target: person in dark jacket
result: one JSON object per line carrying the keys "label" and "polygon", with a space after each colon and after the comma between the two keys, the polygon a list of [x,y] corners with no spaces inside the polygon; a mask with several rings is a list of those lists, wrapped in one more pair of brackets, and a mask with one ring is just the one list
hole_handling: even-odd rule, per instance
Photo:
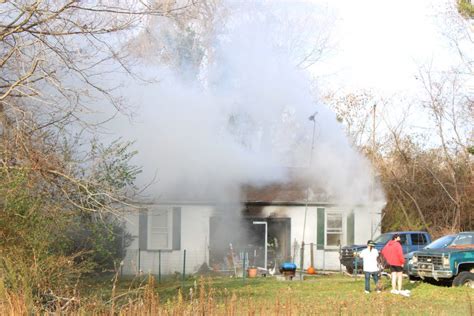
{"label": "person in dark jacket", "polygon": [[391,293],[396,294],[400,294],[404,296],[409,296],[410,292],[407,290],[402,290],[403,267],[405,260],[402,247],[400,242],[400,238],[399,234],[394,234],[389,242],[385,246],[382,250],[382,254],[387,262],[390,266],[391,273],[392,287]]}

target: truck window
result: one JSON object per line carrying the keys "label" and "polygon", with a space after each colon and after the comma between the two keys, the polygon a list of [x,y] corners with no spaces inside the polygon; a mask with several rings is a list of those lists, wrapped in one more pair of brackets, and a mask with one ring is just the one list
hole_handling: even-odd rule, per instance
{"label": "truck window", "polygon": [[453,246],[458,245],[467,245],[474,244],[474,235],[472,234],[459,234],[452,244]]}
{"label": "truck window", "polygon": [[449,235],[441,237],[440,238],[434,241],[425,247],[427,249],[435,249],[444,248],[448,246],[452,243],[456,236],[454,235]]}
{"label": "truck window", "polygon": [[383,234],[381,235],[374,240],[375,243],[382,244],[386,244],[390,239],[391,241],[392,235],[393,234]]}
{"label": "truck window", "polygon": [[400,234],[400,242],[402,245],[406,245],[407,243],[407,235],[405,234]]}
{"label": "truck window", "polygon": [[423,245],[427,243],[427,241],[425,235],[421,233],[414,233],[412,234],[411,235],[412,244],[414,245]]}

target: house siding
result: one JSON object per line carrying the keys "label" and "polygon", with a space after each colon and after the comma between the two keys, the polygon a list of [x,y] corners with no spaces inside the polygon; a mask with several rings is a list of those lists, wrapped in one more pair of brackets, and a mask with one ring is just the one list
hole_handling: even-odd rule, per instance
{"label": "house siding", "polygon": [[354,244],[366,244],[369,239],[373,239],[380,235],[381,231],[381,217],[380,208],[378,209],[375,207],[359,207],[354,210]]}
{"label": "house siding", "polygon": [[[325,213],[332,211],[339,211],[343,213],[343,234],[342,247],[353,238],[355,244],[365,244],[367,240],[380,234],[380,213],[370,212],[370,208],[366,207],[347,208],[343,207],[310,205],[307,209],[306,227],[304,237],[305,245],[304,263],[303,267],[307,268],[310,264],[310,243],[314,244],[315,256],[314,261],[316,270],[340,270],[338,249],[329,248],[316,249],[316,245],[321,241],[321,228],[325,226],[325,216],[321,216],[321,209]],[[180,207],[180,250],[161,250],[161,274],[165,275],[183,271],[183,250],[186,250],[186,273],[194,273],[204,262],[209,264],[209,244],[210,218],[214,213],[214,207],[205,205],[168,205],[172,207]],[[135,213],[127,216],[126,221],[127,229],[134,239],[127,249],[123,267],[123,274],[135,274],[140,270],[144,273],[159,274],[160,251],[139,250],[139,214]],[[305,206],[286,206],[270,205],[262,208],[260,217],[285,217],[291,219],[291,256],[295,256],[294,249],[295,241],[298,246],[294,262],[300,266],[300,249],[303,233]],[[353,237],[347,225],[353,221]],[[326,234],[323,230],[322,235],[324,239]]]}
{"label": "house siding", "polygon": [[[127,249],[123,269],[123,274],[135,274],[139,271],[145,273],[158,274],[159,270],[160,256],[161,251],[161,273],[165,275],[177,272],[181,273],[183,266],[183,250],[186,250],[186,273],[191,273],[197,270],[204,262],[208,263],[209,222],[209,219],[213,212],[213,207],[207,206],[180,206],[180,242],[179,249],[167,250],[150,250],[139,248],[139,214],[131,214],[126,217],[126,226],[133,239],[131,244]],[[173,225],[173,230],[172,235],[176,234],[177,223],[175,221]],[[174,238],[173,243],[173,248],[178,248],[177,242]],[[178,205],[171,205],[176,209]]]}

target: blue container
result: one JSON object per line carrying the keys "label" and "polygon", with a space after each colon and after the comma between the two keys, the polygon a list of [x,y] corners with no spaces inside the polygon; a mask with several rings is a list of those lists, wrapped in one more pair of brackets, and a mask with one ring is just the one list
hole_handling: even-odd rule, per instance
{"label": "blue container", "polygon": [[282,263],[280,267],[280,270],[287,271],[295,271],[297,267],[296,264],[289,262],[284,262],[286,263]]}

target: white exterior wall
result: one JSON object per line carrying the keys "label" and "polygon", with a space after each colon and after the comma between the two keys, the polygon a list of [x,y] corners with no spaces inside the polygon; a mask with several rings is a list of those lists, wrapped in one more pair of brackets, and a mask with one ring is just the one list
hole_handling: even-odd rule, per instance
{"label": "white exterior wall", "polygon": [[355,229],[354,244],[366,244],[368,240],[377,238],[381,233],[381,209],[377,209],[368,207],[359,207],[354,209],[355,225]]}
{"label": "white exterior wall", "polygon": [[[344,246],[348,244],[347,227],[347,217],[352,209],[354,212],[354,244],[366,244],[367,240],[374,238],[380,235],[381,219],[381,208],[360,207],[354,208],[350,207],[328,206],[308,206],[307,210],[306,225],[304,237],[305,246],[304,257],[304,268],[309,267],[311,262],[310,253],[310,243],[314,243],[314,265],[317,270],[340,270],[339,251],[337,248],[328,248],[317,250],[317,208],[324,208],[326,212],[343,212],[343,239],[340,244]],[[264,208],[263,213],[266,216],[289,217],[291,218],[291,254],[293,257],[294,251],[294,244],[296,240],[298,246],[295,263],[299,268],[300,264],[300,250],[303,233],[305,206],[268,206]],[[326,231],[324,235],[326,239]],[[324,226],[326,229],[326,222]]]}
{"label": "white exterior wall", "polygon": [[[179,206],[181,209],[181,250],[161,250],[161,271],[162,275],[172,274],[176,272],[182,273],[183,265],[183,258],[184,250],[186,250],[186,273],[192,273],[198,270],[204,262],[208,263],[209,255],[208,247],[209,241],[209,219],[213,213],[213,207],[209,206]],[[139,214],[132,214],[127,217],[126,223],[128,232],[132,235],[133,239],[132,243],[127,249],[126,257],[124,261],[123,274],[136,274],[140,270],[144,273],[158,274],[159,270],[159,256],[160,252],[156,250],[140,250],[140,259],[138,255],[139,241],[139,235],[138,231],[139,223]],[[137,266],[140,261],[140,267]],[[169,205],[172,207],[177,205]]]}
{"label": "white exterior wall", "polygon": [[[305,234],[304,235],[305,248],[304,255],[304,262],[303,266],[305,269],[310,266],[311,261],[310,252],[310,244],[314,243],[314,265],[317,270],[339,270],[339,254],[338,249],[333,249],[317,250],[317,208],[323,208],[327,211],[339,211],[343,212],[343,232],[344,240],[341,241],[342,245],[346,244],[347,233],[346,222],[347,213],[341,207],[316,206],[308,206],[307,210]],[[303,234],[305,206],[290,206],[286,207],[278,206],[268,206],[264,208],[263,213],[267,216],[278,214],[276,217],[291,217],[291,255],[294,255],[295,240],[297,245],[296,257],[294,262],[299,268],[301,258],[300,251]]]}
{"label": "white exterior wall", "polygon": [[[209,245],[210,219],[215,209],[211,206],[183,206],[175,205],[181,207],[181,249],[173,251],[163,250],[161,254],[161,273],[164,275],[182,271],[183,263],[183,250],[186,249],[186,273],[194,273],[204,262],[209,263]],[[310,266],[310,243],[314,243],[314,261],[316,270],[340,270],[338,248],[320,250],[316,250],[317,238],[317,208],[324,208],[325,212],[332,211],[343,211],[343,235],[342,246],[347,245],[347,215],[351,212],[343,207],[330,206],[308,206],[307,210],[306,225],[304,240],[306,245],[304,256],[304,269]],[[305,206],[265,206],[262,212],[263,217],[273,216],[291,218],[291,245],[290,254],[294,256],[294,242],[298,245],[295,262],[299,268],[300,262],[300,250],[303,233]],[[371,213],[367,207],[354,208],[354,244],[365,244],[369,239],[377,237],[380,233],[380,225],[381,217],[379,209]],[[128,247],[123,269],[123,274],[136,274],[138,270],[138,213],[127,216],[127,228],[133,238],[132,244]],[[142,250],[140,254],[140,268],[142,272],[147,273],[158,274],[159,264],[159,252]]]}

